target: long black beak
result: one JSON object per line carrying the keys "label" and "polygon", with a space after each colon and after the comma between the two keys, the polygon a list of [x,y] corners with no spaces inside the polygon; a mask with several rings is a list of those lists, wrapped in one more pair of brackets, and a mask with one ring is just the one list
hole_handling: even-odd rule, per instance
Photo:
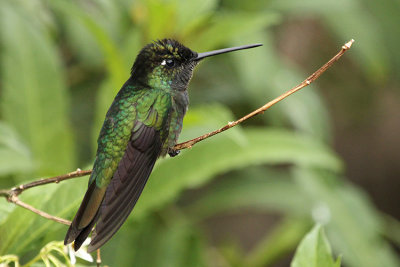
{"label": "long black beak", "polygon": [[236,47],[228,48],[217,50],[207,52],[199,53],[198,52],[198,56],[193,60],[198,61],[207,57],[225,53],[231,52],[233,51],[246,49],[262,46],[262,44],[252,44],[248,45],[240,46]]}

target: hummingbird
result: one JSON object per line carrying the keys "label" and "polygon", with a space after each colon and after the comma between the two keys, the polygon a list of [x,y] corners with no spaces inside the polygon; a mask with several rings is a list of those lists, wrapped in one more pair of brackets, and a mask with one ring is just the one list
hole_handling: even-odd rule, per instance
{"label": "hummingbird", "polygon": [[107,113],[97,141],[98,146],[93,168],[88,184],[88,189],[76,214],[66,234],[64,245],[74,242],[74,249],[78,250],[94,228],[91,241],[88,247],[88,252],[92,252],[106,243],[118,230],[130,214],[143,190],[157,159],[168,155],[174,158],[179,152],[174,147],[181,132],[183,119],[189,104],[189,98],[187,88],[192,76],[195,66],[204,58],[224,53],[261,46],[261,44],[254,44],[223,49],[201,53],[195,52],[173,39],[161,39],[147,45],[139,52],[131,70],[131,75],[117,94]]}

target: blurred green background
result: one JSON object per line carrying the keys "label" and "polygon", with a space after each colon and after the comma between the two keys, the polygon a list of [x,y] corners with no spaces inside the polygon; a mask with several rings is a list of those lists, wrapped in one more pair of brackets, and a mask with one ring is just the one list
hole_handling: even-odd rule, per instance
{"label": "blurred green background", "polygon": [[[221,0],[155,0],[145,1],[117,0],[75,0],[0,0],[0,188],[8,188],[27,181],[91,167],[96,149],[96,139],[105,114],[115,95],[128,76],[135,57],[141,47],[149,42],[166,37],[175,38],[194,50],[201,52],[230,46],[262,42],[263,47],[206,59],[197,69],[189,87],[191,103],[180,139],[184,141],[219,127],[246,114],[302,81],[337,52],[343,44],[352,38],[356,40],[353,48],[315,83],[278,104],[264,114],[182,152],[178,157],[159,161],[134,211],[122,228],[102,250],[103,263],[113,266],[288,266],[299,242],[315,223],[323,224],[335,255],[342,255],[343,267],[399,266],[400,230],[400,137],[400,52],[400,2],[396,0],[339,0],[333,1],[297,0]],[[63,239],[67,227],[47,220],[0,199],[0,255],[17,254],[23,263],[29,261],[50,241]],[[71,219],[86,190],[87,177],[57,184],[37,187],[21,194],[22,200],[51,214]]]}

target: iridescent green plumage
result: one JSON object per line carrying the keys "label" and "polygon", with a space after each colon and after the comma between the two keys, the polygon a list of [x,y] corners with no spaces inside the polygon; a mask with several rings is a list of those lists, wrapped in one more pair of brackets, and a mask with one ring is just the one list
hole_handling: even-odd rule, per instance
{"label": "iridescent green plumage", "polygon": [[172,156],[177,155],[173,149],[176,143],[182,128],[182,122],[189,103],[187,89],[194,68],[200,59],[208,56],[251,47],[255,46],[242,47],[198,54],[174,40],[165,39],[145,46],[138,55],[132,68],[131,76],[118,93],[108,111],[98,139],[98,148],[92,174],[89,180],[89,187],[78,211],[65,237],[65,245],[75,240],[75,250],[78,249],[96,225],[88,251],[93,251],[107,242],[123,223],[133,208],[143,189],[158,157],[164,156],[168,153]]}
{"label": "iridescent green plumage", "polygon": [[[153,127],[156,131],[160,131],[164,139],[169,136],[169,131],[166,118],[168,117],[170,112],[176,113],[172,106],[171,94],[165,91],[155,89],[135,91],[132,86],[125,86],[122,90],[111,107],[105,121],[98,140],[98,151],[93,171],[89,183],[96,181],[98,188],[109,184],[110,180],[125,152],[125,149],[129,141],[133,132],[137,132],[137,128],[133,125],[138,121],[149,127]],[[131,137],[135,139],[135,135]],[[107,168],[111,169],[108,172]]]}

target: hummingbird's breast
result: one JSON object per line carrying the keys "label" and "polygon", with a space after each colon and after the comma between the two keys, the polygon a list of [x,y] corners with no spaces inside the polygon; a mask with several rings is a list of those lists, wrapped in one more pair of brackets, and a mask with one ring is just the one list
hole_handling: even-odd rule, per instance
{"label": "hummingbird's breast", "polygon": [[178,110],[179,114],[180,112],[182,116],[182,119],[188,108],[189,102],[189,98],[188,91],[186,90],[182,91],[174,91],[172,94],[172,103],[174,108]]}
{"label": "hummingbird's breast", "polygon": [[164,150],[162,154],[165,155],[169,148],[174,147],[177,142],[182,129],[183,123],[183,119],[185,115],[188,108],[189,102],[189,98],[188,93],[185,89],[185,91],[176,91],[171,94],[171,102],[172,106],[168,124],[168,135],[167,140],[165,143]]}

